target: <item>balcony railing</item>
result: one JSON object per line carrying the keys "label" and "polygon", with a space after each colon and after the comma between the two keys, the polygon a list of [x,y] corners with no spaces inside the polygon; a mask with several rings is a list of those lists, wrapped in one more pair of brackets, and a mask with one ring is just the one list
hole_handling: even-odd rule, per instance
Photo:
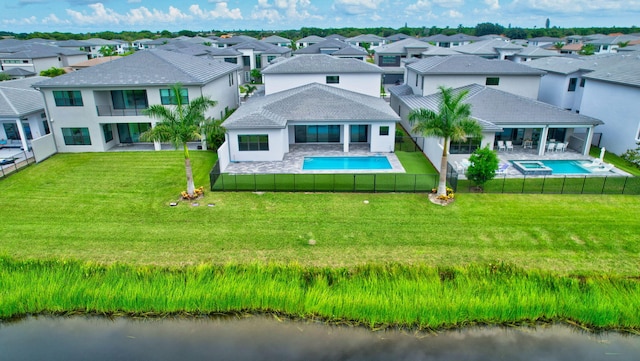
{"label": "balcony railing", "polygon": [[109,105],[96,105],[98,116],[141,116],[145,115],[144,112],[147,108],[138,108],[120,109],[116,109]]}

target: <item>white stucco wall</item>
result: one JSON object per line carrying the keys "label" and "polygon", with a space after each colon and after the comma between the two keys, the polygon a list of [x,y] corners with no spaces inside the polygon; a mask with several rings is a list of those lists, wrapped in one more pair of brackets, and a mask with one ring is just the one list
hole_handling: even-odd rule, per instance
{"label": "white stucco wall", "polygon": [[[313,83],[325,84],[331,86],[375,97],[380,97],[380,87],[382,74],[377,73],[325,73],[321,74],[264,74],[265,90],[265,94],[268,95],[300,86]],[[326,84],[326,76],[336,75],[340,77],[338,84]]]}
{"label": "white stucco wall", "polygon": [[[442,85],[453,88],[457,88],[471,84],[485,85],[487,77],[499,77],[499,85],[490,87],[503,91],[537,100],[540,83],[540,76],[520,76],[498,75],[430,75],[425,77],[424,84],[424,89],[415,94],[429,95],[439,92],[438,87]],[[415,86],[415,77],[411,85],[413,89]],[[419,79],[418,89],[421,87],[421,79]]]}
{"label": "white stucco wall", "polygon": [[[228,130],[227,137],[227,141],[229,145],[230,157],[230,162],[253,161],[281,161],[288,150],[288,136],[286,128],[281,129],[264,129]],[[238,135],[264,135],[264,134],[268,135],[269,143],[269,151],[239,151],[238,139]]]}
{"label": "white stucco wall", "polygon": [[[375,123],[371,124],[370,129],[370,152],[393,152],[395,144],[395,130],[396,122],[390,122],[388,123]],[[389,132],[387,136],[380,135],[380,126],[389,126]]]}
{"label": "white stucco wall", "polygon": [[57,152],[56,146],[53,134],[48,134],[32,141],[32,151],[34,155],[36,162],[40,162],[46,159]]}
{"label": "white stucco wall", "polygon": [[[579,109],[580,100],[583,88],[580,87],[580,72],[574,72],[566,75],[555,73],[548,73],[541,78],[539,91],[537,99],[543,102],[557,106],[566,109],[574,111]],[[569,83],[571,78],[577,78],[576,90],[572,92],[568,91]]]}
{"label": "white stucco wall", "polygon": [[602,120],[605,124],[597,127],[596,132],[603,132],[601,144],[609,151],[619,155],[629,149],[635,149],[640,123],[640,88],[604,82],[592,79],[587,79],[581,105],[581,114]]}

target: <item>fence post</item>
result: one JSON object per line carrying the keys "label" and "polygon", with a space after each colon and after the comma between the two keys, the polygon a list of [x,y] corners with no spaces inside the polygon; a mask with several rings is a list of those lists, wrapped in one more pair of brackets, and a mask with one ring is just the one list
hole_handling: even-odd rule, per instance
{"label": "fence post", "polygon": [[394,192],[398,191],[397,190],[397,174],[398,173],[394,174]]}
{"label": "fence post", "polygon": [[566,174],[563,179],[563,181],[560,194],[564,194],[564,188],[567,177]]}
{"label": "fence post", "polygon": [[546,180],[546,174],[543,178],[543,181],[541,189],[541,194],[544,194],[544,188]]}
{"label": "fence post", "polygon": [[336,174],[334,172],[333,177],[333,185],[332,192],[335,193],[335,188],[336,182],[335,178]]}
{"label": "fence post", "polygon": [[521,193],[524,194],[524,190],[526,181],[526,175],[524,175],[522,184]]}
{"label": "fence post", "polygon": [[587,177],[585,175],[583,178],[583,182],[580,194],[584,194],[584,189]]}
{"label": "fence post", "polygon": [[254,172],[253,176],[254,180],[253,179],[254,183],[254,191],[257,191],[257,182],[256,175]]}
{"label": "fence post", "polygon": [[604,194],[604,191],[606,183],[608,177],[606,175],[603,182],[602,191],[601,189],[601,194]]}
{"label": "fence post", "polygon": [[417,183],[417,174],[414,174],[414,188],[413,193],[416,193]]}
{"label": "fence post", "polygon": [[622,189],[622,193],[620,194],[624,194],[626,188],[626,184],[629,177],[625,177],[625,181],[624,181]]}
{"label": "fence post", "polygon": [[374,178],[373,189],[374,193],[377,193],[377,187],[376,189],[377,180],[377,176],[378,175],[374,174]]}

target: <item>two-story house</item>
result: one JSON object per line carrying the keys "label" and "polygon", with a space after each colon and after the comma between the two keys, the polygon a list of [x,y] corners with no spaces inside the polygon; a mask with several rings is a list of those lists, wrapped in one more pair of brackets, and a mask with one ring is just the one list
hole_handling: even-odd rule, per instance
{"label": "two-story house", "polygon": [[52,67],[61,68],[68,67],[77,63],[88,60],[87,53],[79,50],[61,48],[56,46],[33,43],[26,43],[21,45],[0,49],[0,61],[2,70],[6,71],[11,69],[20,68],[37,74]]}
{"label": "two-story house", "polygon": [[429,43],[413,38],[408,38],[378,47],[375,52],[374,59],[375,63],[384,70],[384,84],[397,84],[401,83],[404,77],[404,65],[403,60],[409,59],[415,57],[420,58],[425,51],[432,47]]}
{"label": "two-story house", "polygon": [[[218,104],[209,110],[205,116],[220,119],[230,110],[238,107],[239,101],[237,78],[240,67],[235,64],[158,49],[138,51],[132,55],[33,84],[43,94],[59,152],[102,152],[119,145],[140,143],[140,134],[156,124],[157,120],[145,115],[145,109],[154,104],[171,105],[176,96],[170,88],[177,83],[182,84],[184,92],[179,94],[184,102],[201,95],[208,96]],[[155,142],[154,149],[161,150],[161,144]]]}
{"label": "two-story house", "polygon": [[345,42],[338,39],[327,39],[311,45],[297,50],[293,52],[293,55],[326,54],[336,57],[349,58],[353,58],[363,60],[368,57],[368,53],[365,49],[348,44]]}
{"label": "two-story house", "polygon": [[[243,79],[245,83],[252,82],[251,71],[255,69],[261,70],[278,57],[284,57],[286,58],[291,56],[291,49],[286,47],[281,47],[253,39],[255,40],[245,41],[231,47],[233,49],[241,53],[242,61]],[[253,79],[259,83],[261,79]]]}

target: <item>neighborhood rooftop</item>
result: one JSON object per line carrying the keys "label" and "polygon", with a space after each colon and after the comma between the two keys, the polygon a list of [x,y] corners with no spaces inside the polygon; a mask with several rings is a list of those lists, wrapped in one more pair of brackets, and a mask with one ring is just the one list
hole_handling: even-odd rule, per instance
{"label": "neighborhood rooftop", "polygon": [[202,85],[240,68],[238,65],[215,60],[202,58],[164,50],[154,49],[153,50],[141,51],[126,57],[89,68],[70,73],[35,84],[39,88],[69,87],[133,86],[156,85],[162,85],[178,83],[185,85]]}
{"label": "neighborhood rooftop", "polygon": [[313,83],[265,96],[251,99],[230,116],[222,125],[228,129],[275,128],[284,128],[288,121],[351,121],[359,119],[369,121],[399,121],[398,115],[381,99],[317,83]]}
{"label": "neighborhood rooftop", "polygon": [[372,64],[355,59],[349,58],[339,58],[324,54],[311,54],[307,55],[300,55],[282,60],[269,66],[262,71],[263,74],[284,74],[288,73],[292,74],[301,73],[359,73],[383,73],[380,68]]}
{"label": "neighborhood rooftop", "polygon": [[44,101],[40,92],[31,88],[32,84],[48,78],[37,76],[16,80],[6,81],[0,82],[0,117],[13,117],[20,116],[35,112],[44,110]]}
{"label": "neighborhood rooftop", "polygon": [[416,61],[406,66],[409,69],[411,69],[421,74],[498,74],[525,75],[536,75],[534,74],[544,75],[543,71],[510,61],[506,60],[502,60],[486,59],[481,57],[470,55],[452,55],[444,57],[432,57]]}

